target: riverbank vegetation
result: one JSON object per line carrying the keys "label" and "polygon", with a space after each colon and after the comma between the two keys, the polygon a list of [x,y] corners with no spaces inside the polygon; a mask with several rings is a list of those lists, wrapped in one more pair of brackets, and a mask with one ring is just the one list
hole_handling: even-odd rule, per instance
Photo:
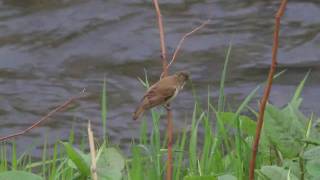
{"label": "riverbank vegetation", "polygon": [[[139,180],[143,179],[150,180],[172,179],[179,180],[217,180],[254,179],[265,180],[269,179],[288,180],[320,179],[320,134],[318,127],[319,120],[314,114],[306,115],[300,109],[302,101],[301,94],[310,72],[305,76],[292,94],[291,100],[283,107],[278,107],[268,102],[273,79],[281,77],[282,72],[275,74],[277,59],[280,19],[283,14],[287,1],[283,0],[276,15],[273,47],[272,52],[272,61],[267,81],[262,83],[250,92],[234,110],[227,109],[226,104],[234,102],[227,102],[224,90],[227,68],[231,51],[231,45],[228,49],[221,77],[219,95],[217,102],[210,98],[210,89],[206,102],[200,102],[196,94],[197,89],[193,87],[194,106],[192,118],[185,119],[186,124],[173,139],[173,131],[179,132],[172,128],[172,111],[167,107],[167,133],[160,132],[160,123],[163,118],[161,111],[157,109],[151,110],[151,118],[142,119],[140,130],[140,137],[132,139],[129,153],[124,154],[121,149],[108,138],[108,127],[106,82],[103,86],[101,98],[101,113],[103,137],[95,136],[88,122],[87,136],[81,138],[81,144],[75,143],[75,139],[79,139],[71,129],[69,140],[58,140],[50,149],[48,143],[44,141],[41,160],[32,158],[28,151],[22,154],[18,154],[14,138],[24,134],[37,126],[51,115],[62,110],[76,98],[72,98],[64,103],[24,131],[11,135],[0,137],[0,179],[12,180],[16,179],[33,180],[47,179],[51,180],[60,179],[80,179]],[[162,77],[167,76],[169,67],[174,61],[184,39],[207,24],[208,20],[184,36],[179,43],[171,61],[167,61],[163,27],[160,10],[157,0],[153,0],[158,19],[163,69]],[[257,97],[257,93],[261,86],[265,87],[264,96],[256,105],[252,105],[252,101]],[[139,80],[147,88],[149,83],[146,75],[145,80]],[[148,123],[152,123],[152,129],[148,129]]]}
{"label": "riverbank vegetation", "polygon": [[[167,137],[160,133],[161,111],[155,109],[151,110],[152,118],[141,120],[140,137],[132,140],[130,154],[126,155],[108,138],[107,103],[106,86],[104,83],[101,98],[102,126],[105,136],[95,138],[96,155],[90,154],[89,141],[84,136],[80,145],[74,145],[75,136],[72,129],[68,141],[57,141],[53,146],[53,150],[49,152],[48,144],[44,142],[41,160],[35,160],[27,152],[18,155],[14,140],[9,142],[2,142],[0,146],[0,179],[70,179],[89,179],[94,172],[99,179],[108,179],[112,180],[123,179],[137,180],[146,179],[163,179],[166,173],[167,145]],[[250,107],[249,103],[255,97],[258,90],[262,84],[250,92],[236,110],[230,111],[225,109],[224,81],[226,77],[226,68],[224,68],[221,79],[220,94],[218,102],[214,103],[209,96],[206,103],[200,102],[195,98],[193,115],[190,119],[186,119],[186,125],[174,140],[173,149],[173,179],[183,179],[190,180],[199,179],[203,180],[220,179],[224,180],[239,179],[248,179],[249,163],[253,138],[255,134],[256,125],[257,107]],[[301,93],[309,74],[308,72],[292,94],[291,99],[285,107],[277,107],[271,104],[267,105],[265,113],[265,122],[262,132],[260,146],[257,158],[255,173],[257,179],[320,179],[319,167],[320,161],[320,134],[317,128],[318,120],[313,113],[307,116],[301,112],[300,107],[302,102]],[[225,67],[226,67],[229,60],[230,48],[227,53]],[[92,170],[92,156],[95,160],[96,168]],[[147,79],[142,82],[144,86],[149,86]],[[147,123],[152,123],[152,129],[147,129]],[[273,78],[281,78],[281,72]],[[193,97],[197,96],[195,88]],[[11,151],[7,152],[9,144]],[[198,136],[201,130],[202,134]]]}

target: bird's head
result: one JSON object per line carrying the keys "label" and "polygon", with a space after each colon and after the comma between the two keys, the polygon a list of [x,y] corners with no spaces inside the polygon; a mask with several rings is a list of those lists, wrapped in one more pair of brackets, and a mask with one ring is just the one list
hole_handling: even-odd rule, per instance
{"label": "bird's head", "polygon": [[178,79],[178,81],[182,84],[183,84],[187,81],[189,80],[189,73],[185,71],[181,71],[181,72],[176,73],[176,75]]}

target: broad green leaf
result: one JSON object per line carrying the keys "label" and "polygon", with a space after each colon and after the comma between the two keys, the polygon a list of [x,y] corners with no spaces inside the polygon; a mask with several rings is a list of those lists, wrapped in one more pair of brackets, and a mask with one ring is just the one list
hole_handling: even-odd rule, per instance
{"label": "broad green leaf", "polygon": [[[297,88],[296,91],[291,100],[286,107],[282,108],[278,108],[272,105],[268,104],[265,111],[265,118],[263,130],[261,140],[261,146],[265,149],[270,147],[270,144],[278,150],[284,158],[290,158],[297,157],[304,145],[303,139],[305,139],[307,123],[307,119],[304,115],[299,109],[300,105],[302,101],[301,94],[303,87],[308,76],[308,73],[301,82]],[[316,138],[318,134],[311,130],[310,137]]]}
{"label": "broad green leaf", "polygon": [[75,148],[70,144],[66,142],[62,142],[66,150],[68,156],[76,166],[78,170],[79,170],[81,174],[85,176],[89,176],[90,174],[90,163],[89,163],[83,158],[85,155],[85,154]]}
{"label": "broad green leaf", "polygon": [[290,173],[295,175],[297,177],[301,177],[301,171],[300,167],[301,168],[298,160],[296,159],[285,159],[282,166],[285,169],[290,169]]}
{"label": "broad green leaf", "polygon": [[237,180],[237,178],[236,177],[232,175],[227,174],[225,175],[220,176],[219,175],[218,180]]}
{"label": "broad green leaf", "polygon": [[320,159],[320,146],[319,146],[312,148],[304,152],[304,156],[303,154],[304,159],[308,160],[319,159]]}
{"label": "broad green leaf", "polygon": [[268,104],[266,108],[265,115],[265,121],[263,131],[263,136],[262,141],[267,141],[277,148],[282,154],[285,158],[289,158],[296,157],[299,153],[303,146],[302,139],[304,139],[305,132],[304,127],[306,126],[302,123],[307,120],[296,115],[301,111],[290,105],[283,109],[282,110],[272,105]]}
{"label": "broad green leaf", "polygon": [[114,148],[106,148],[103,146],[97,156],[97,172],[99,179],[104,180],[121,180],[122,178],[122,171],[124,168],[125,164],[125,160],[121,154]]}
{"label": "broad green leaf", "polygon": [[43,180],[43,178],[39,176],[32,173],[27,172],[23,171],[8,171],[0,173],[0,179],[3,180]]}
{"label": "broad green leaf", "polygon": [[[250,118],[246,116],[242,115],[240,116],[239,117],[240,121],[242,125],[241,124],[242,131],[250,136],[254,136],[256,127],[256,122],[254,121]],[[224,121],[224,123],[232,127],[232,128],[236,128],[236,114],[232,112],[221,112],[220,115],[221,113],[220,119]]]}
{"label": "broad green leaf", "polygon": [[218,179],[214,176],[186,176],[185,175],[184,180],[216,180]]}
{"label": "broad green leaf", "polygon": [[258,180],[270,179],[271,180],[287,180],[289,175],[290,180],[298,180],[298,178],[287,170],[284,169],[284,168],[276,166],[264,166],[259,170],[258,171]]}
{"label": "broad green leaf", "polygon": [[320,179],[320,159],[316,159],[314,160],[308,161],[306,167],[307,171],[312,177],[316,179]]}

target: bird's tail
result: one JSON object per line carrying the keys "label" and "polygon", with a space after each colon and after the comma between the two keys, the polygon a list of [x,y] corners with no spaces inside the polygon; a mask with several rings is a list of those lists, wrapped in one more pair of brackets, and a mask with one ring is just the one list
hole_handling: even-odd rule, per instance
{"label": "bird's tail", "polygon": [[138,107],[133,114],[133,120],[136,120],[140,118],[138,117],[142,117],[140,116],[144,113],[144,109],[143,106],[139,105]]}

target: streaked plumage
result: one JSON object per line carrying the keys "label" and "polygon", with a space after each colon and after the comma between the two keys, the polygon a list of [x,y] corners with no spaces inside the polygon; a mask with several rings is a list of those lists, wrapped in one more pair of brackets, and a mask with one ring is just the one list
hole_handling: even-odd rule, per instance
{"label": "streaked plumage", "polygon": [[171,100],[175,98],[179,91],[182,89],[189,77],[188,73],[184,72],[179,72],[173,75],[169,76],[168,76],[160,80],[149,88],[141,100],[140,104],[138,106],[133,114],[133,120],[137,120],[144,112],[144,111],[159,105],[164,105],[171,101]]}

